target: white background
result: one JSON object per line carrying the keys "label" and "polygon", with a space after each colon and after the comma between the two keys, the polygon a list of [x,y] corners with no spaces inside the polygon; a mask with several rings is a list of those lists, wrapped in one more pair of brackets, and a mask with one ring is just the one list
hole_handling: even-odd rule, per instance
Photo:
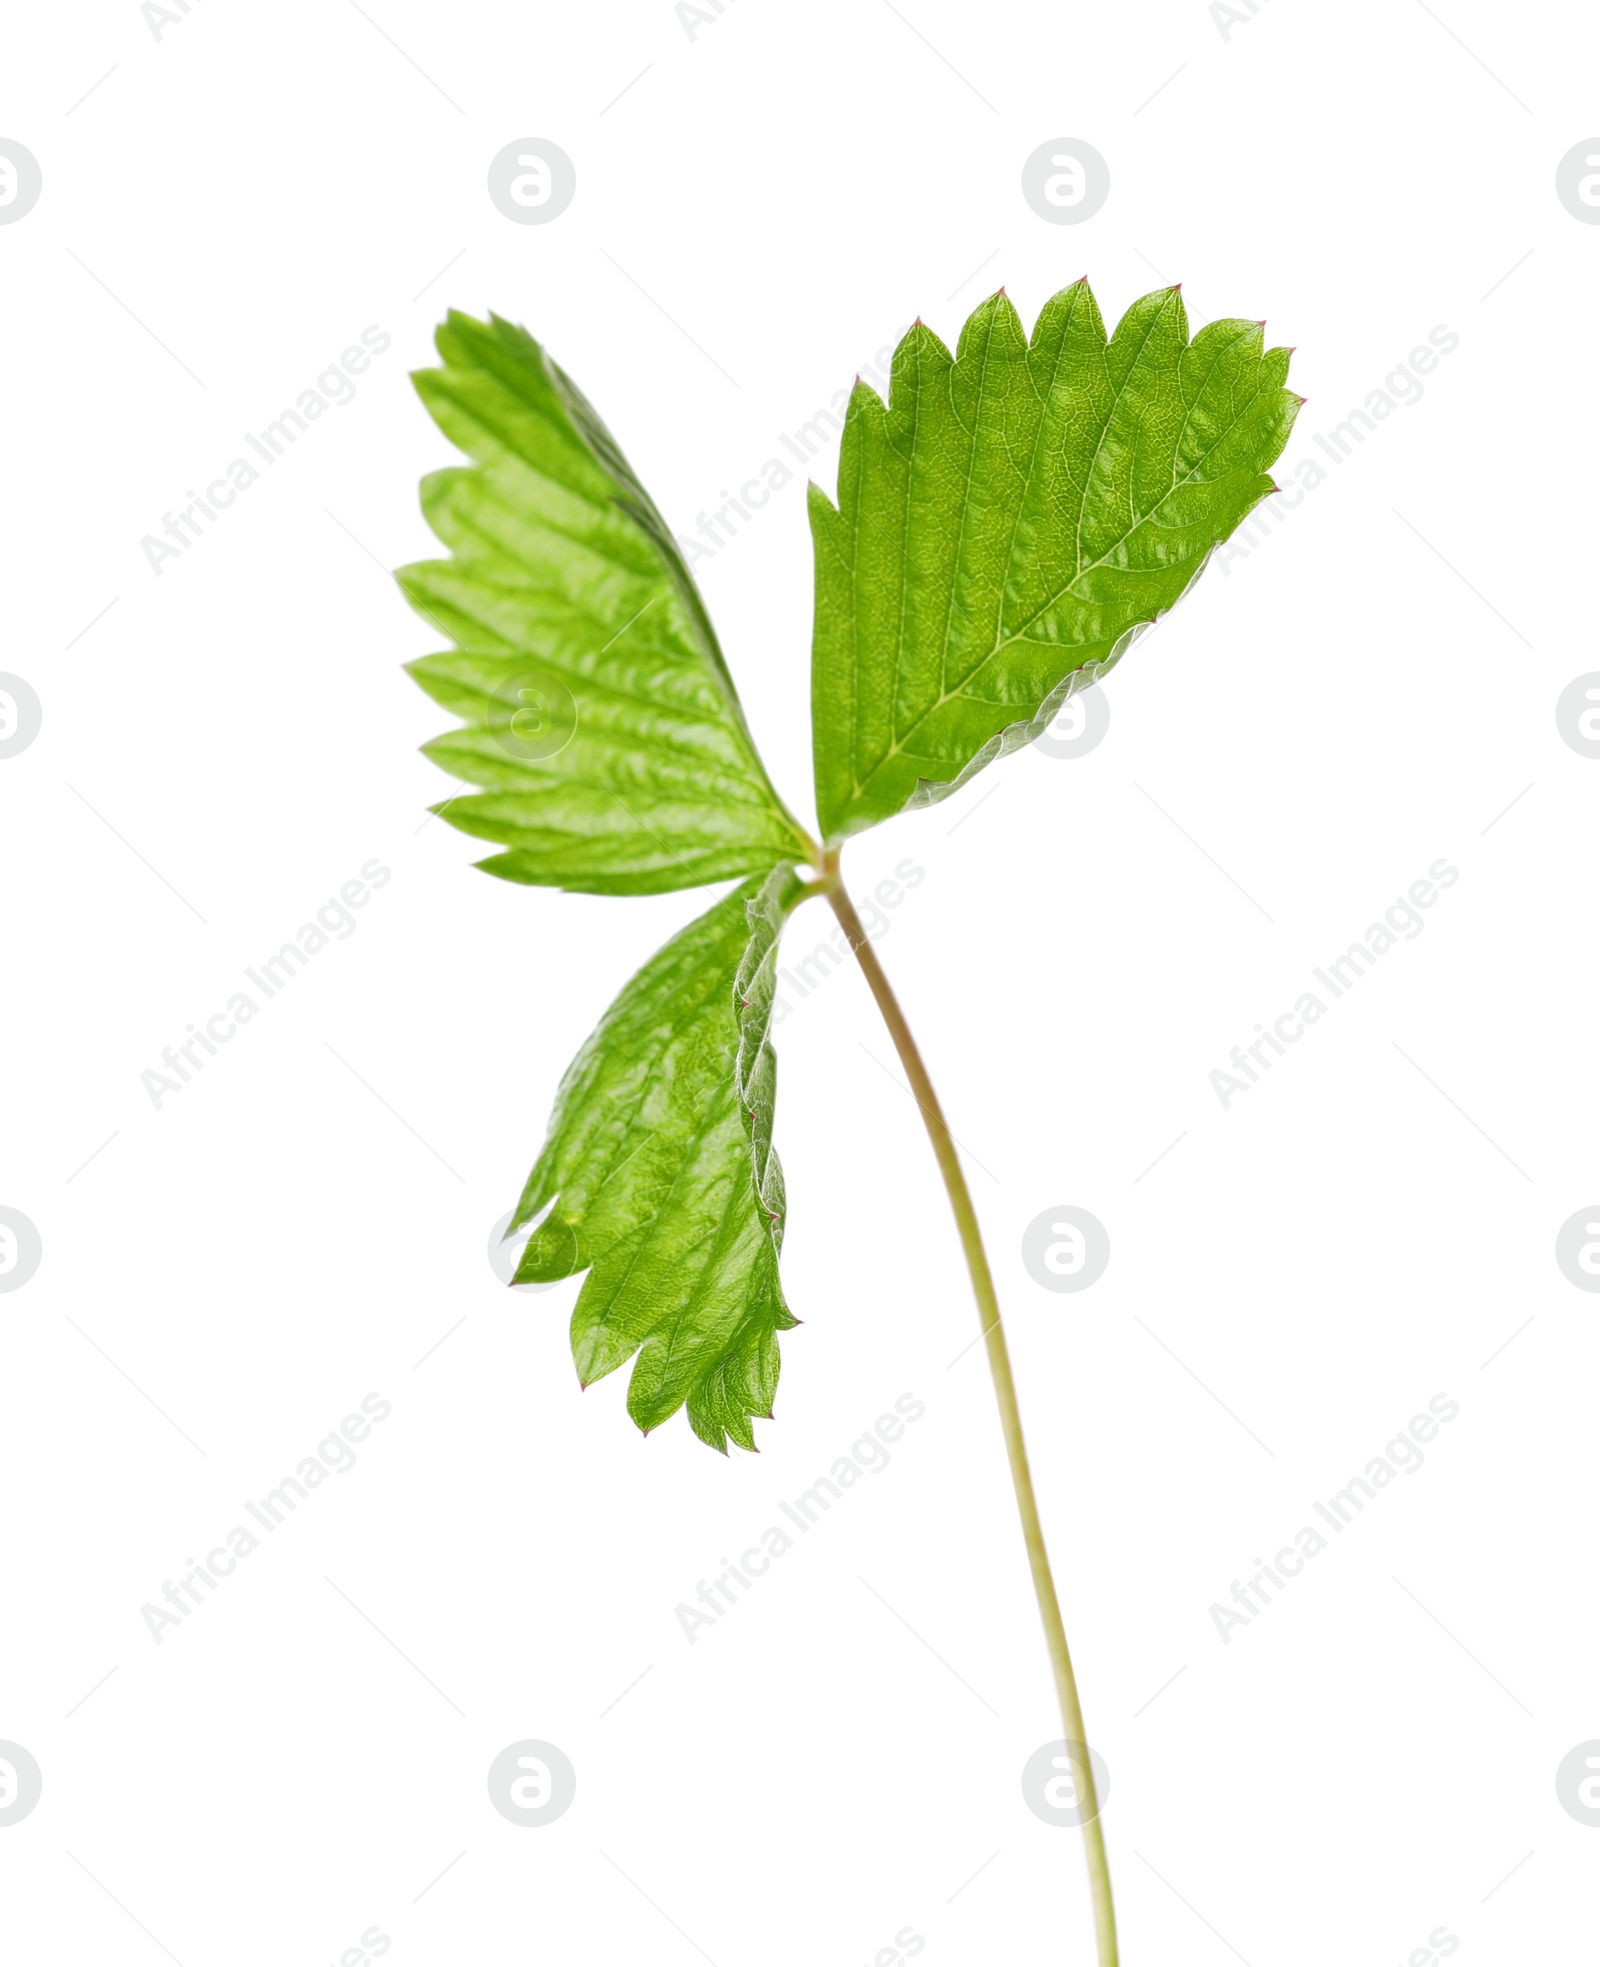
{"label": "white background", "polygon": [[[1555,698],[1593,668],[1596,228],[1557,202],[1555,164],[1595,129],[1600,30],[1576,8],[1272,3],[1225,31],[1200,0],[1117,8],[738,2],[692,36],[665,0],[587,7],[204,0],[157,38],[132,0],[82,0],[6,22],[0,128],[42,162],[40,205],[0,235],[4,305],[2,662],[39,692],[43,735],[0,769],[9,954],[1,1198],[41,1229],[40,1271],[0,1305],[0,1733],[38,1758],[44,1799],[0,1838],[6,1959],[325,1967],[378,1926],[394,1966],[483,1960],[860,1966],[911,1926],[936,1963],[1092,1959],[1078,1839],[1026,1812],[1020,1766],[1058,1728],[970,1302],[927,1145],[859,977],[832,976],[779,1031],[792,1333],[760,1457],[710,1455],[678,1420],[641,1446],[616,1377],[578,1397],[564,1332],[574,1286],[510,1297],[484,1254],[534,1155],[559,1073],[614,989],[705,897],[616,901],[516,889],[471,871],[475,845],[425,814],[449,786],[416,750],[446,722],[398,667],[433,644],[384,571],[429,551],[415,481],[451,458],[407,384],[447,304],[522,320],[589,391],[682,533],[920,313],[945,336],[1002,280],[1024,315],[1086,271],[1107,314],[1178,278],[1193,316],[1265,316],[1308,400],[1280,477],[1441,325],[1460,346],[1265,542],[1206,581],[1110,679],[1111,734],[1087,759],[1012,758],[947,805],[885,825],[846,857],[858,896],[907,856],[927,873],[880,944],[963,1144],[996,1266],[1092,1734],[1113,1776],[1106,1821],[1129,1961],[1393,1967],[1447,1926],[1465,1963],[1587,1958],[1599,1837],[1560,1809],[1556,1764],[1600,1731],[1593,1545],[1596,1311],[1555,1264],[1557,1228],[1597,1198],[1594,860],[1600,769],[1560,741]],[[776,782],[808,813],[810,553],[800,478],[698,572]],[[693,1647],[673,1612],[905,1392],[927,1405],[894,1453]],[[372,323],[394,338],[360,386],[159,578],[139,545]],[[1461,873],[1425,921],[1227,1112],[1207,1079],[1442,855]],[[1440,1392],[1461,1416],[1270,1609],[1223,1644],[1209,1611]],[[372,857],[393,879],[306,972],[158,1112],[139,1079]],[[140,1613],[371,1392],[393,1406],[359,1454],[158,1646]],[[490,1758],[524,1736],[560,1744],[579,1772],[576,1805],[549,1829],[513,1828],[487,1802]],[[517,227],[485,195],[487,160],[524,135],[569,151],[579,192],[558,222]],[[1022,1269],[1022,1230],[1062,1202],[1104,1221],[1113,1257],[1092,1291],[1051,1295]],[[1020,196],[1022,160],[1067,135],[1110,161],[1110,202],[1078,228],[1045,224]]]}

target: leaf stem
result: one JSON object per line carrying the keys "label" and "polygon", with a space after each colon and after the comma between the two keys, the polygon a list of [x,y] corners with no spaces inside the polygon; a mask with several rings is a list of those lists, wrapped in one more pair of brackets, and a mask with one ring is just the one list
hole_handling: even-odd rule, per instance
{"label": "leaf stem", "polygon": [[955,1217],[977,1304],[1037,1601],[1044,1629],[1083,1819],[1084,1840],[1095,1918],[1099,1967],[1117,1967],[1119,1957],[1110,1876],[1084,1722],[1060,1608],[1038,1512],[1000,1310],[975,1211],[953,1138],[909,1027],[845,888],[837,878],[837,854],[827,857],[828,899],[879,1007],[923,1117]]}

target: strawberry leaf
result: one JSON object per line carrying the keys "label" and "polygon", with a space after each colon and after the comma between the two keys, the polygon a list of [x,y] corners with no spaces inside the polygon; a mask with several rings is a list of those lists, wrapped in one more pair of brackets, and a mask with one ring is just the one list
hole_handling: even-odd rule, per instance
{"label": "strawberry leaf", "polygon": [[415,385],[441,430],[476,462],[433,473],[422,482],[423,514],[452,557],[402,568],[397,577],[412,606],[456,645],[408,666],[420,685],[465,725],[423,748],[439,766],[483,791],[455,796],[437,807],[457,828],[507,849],[479,865],[513,881],[601,893],[656,893],[759,871],[810,852],[810,842],[779,800],[759,759],[702,601],[663,520],[594,410],[527,332],[494,316],[487,325],[453,311],[436,335],[443,367],[417,373]]}
{"label": "strawberry leaf", "polygon": [[777,1274],[785,1214],[783,1175],[771,1142],[776,1062],[769,1039],[778,937],[800,884],[787,865],[734,890],[667,943],[619,993],[561,1082],[546,1142],[513,1218],[513,1231],[549,1210],[526,1244],[515,1281],[549,1281],[588,1270],[571,1319],[572,1350],[579,1377],[587,1385],[637,1355],[628,1391],[628,1413],[648,1433],[685,1404],[696,1435],[724,1452],[728,1439],[753,1450],[752,1418],[770,1415],[779,1375],[778,1333],[794,1326]]}
{"label": "strawberry leaf", "polygon": [[1284,447],[1300,400],[1284,388],[1289,350],[1264,351],[1260,323],[1217,320],[1188,341],[1185,311],[1176,288],[1150,295],[1130,307],[1109,341],[1086,281],[1049,301],[1028,340],[1003,290],[968,319],[955,357],[919,322],[895,352],[889,404],[858,382],[847,411],[835,505],[813,484],[809,501],[816,560],[813,659],[814,756],[819,818],[830,846],[905,809],[942,799],[993,760],[1040,735],[1067,696],[1101,676],[1196,580],[1210,554],[1275,487],[1267,471]]}

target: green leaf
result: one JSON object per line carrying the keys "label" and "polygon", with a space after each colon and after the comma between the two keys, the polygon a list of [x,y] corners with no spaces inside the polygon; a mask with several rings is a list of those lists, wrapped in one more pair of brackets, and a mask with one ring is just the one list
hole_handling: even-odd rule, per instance
{"label": "green leaf", "polygon": [[417,373],[416,388],[441,429],[475,464],[431,473],[422,483],[423,513],[452,558],[409,565],[396,575],[412,606],[456,645],[408,666],[419,685],[466,724],[423,748],[438,765],[481,790],[436,806],[457,828],[506,848],[480,865],[510,880],[601,893],[656,893],[758,871],[811,852],[807,837],[780,802],[759,760],[703,604],[666,525],[593,408],[525,331],[493,315],[487,325],[453,311],[436,334],[443,367]]}
{"label": "green leaf", "polygon": [[858,382],[846,413],[836,506],[813,484],[809,504],[816,556],[812,691],[818,812],[829,845],[905,809],[942,799],[990,762],[1041,734],[1069,694],[1098,678],[1189,588],[1213,550],[1275,486],[1267,471],[1286,443],[1300,399],[1284,389],[1289,350],[1264,351],[1260,323],[1217,320],[1188,342],[1185,310],[1175,287],[1135,302],[1109,341],[1086,281],[1053,297],[1040,314],[1030,343],[1003,289],[968,319],[955,356],[919,321],[894,355],[889,406]]}
{"label": "green leaf", "polygon": [[558,1094],[547,1140],[513,1218],[513,1230],[550,1210],[526,1244],[515,1281],[550,1281],[588,1269],[570,1326],[574,1361],[585,1386],[637,1356],[627,1396],[628,1413],[648,1433],[685,1404],[696,1435],[725,1452],[727,1439],[753,1450],[752,1418],[770,1416],[779,1374],[778,1334],[798,1323],[785,1304],[777,1270],[786,1210],[782,1174],[771,1140],[776,1064],[769,1038],[778,938],[801,885],[787,865],[739,887],[673,938],[639,971],[611,1005],[567,1072]]}

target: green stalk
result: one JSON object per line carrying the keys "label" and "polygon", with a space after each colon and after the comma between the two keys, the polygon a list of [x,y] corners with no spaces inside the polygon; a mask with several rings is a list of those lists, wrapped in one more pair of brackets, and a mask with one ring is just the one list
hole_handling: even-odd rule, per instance
{"label": "green stalk", "polygon": [[1098,1967],[1118,1967],[1119,1958],[1111,1882],[1086,1731],[1058,1599],[1039,1517],[1001,1314],[973,1203],[947,1123],[908,1024],[846,891],[839,881],[836,853],[823,864],[828,897],[881,1012],[924,1119],[956,1221],[977,1304],[1029,1563],[1054,1675],[1066,1742],[1083,1745],[1083,1755],[1072,1755],[1075,1781],[1084,1812],[1083,1833],[1096,1925]]}

